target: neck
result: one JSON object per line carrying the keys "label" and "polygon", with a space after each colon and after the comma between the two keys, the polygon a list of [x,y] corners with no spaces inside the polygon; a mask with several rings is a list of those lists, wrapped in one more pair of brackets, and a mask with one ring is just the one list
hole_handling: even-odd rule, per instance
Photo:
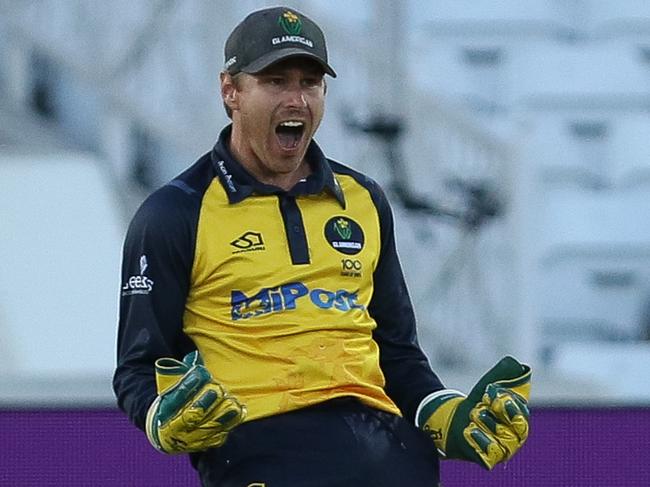
{"label": "neck", "polygon": [[274,186],[286,191],[288,191],[292,188],[301,180],[307,177],[312,172],[311,167],[305,158],[292,170],[288,172],[279,172],[269,168],[264,162],[260,160],[249,144],[244,143],[242,134],[233,128],[228,145],[232,155],[247,171],[261,183]]}

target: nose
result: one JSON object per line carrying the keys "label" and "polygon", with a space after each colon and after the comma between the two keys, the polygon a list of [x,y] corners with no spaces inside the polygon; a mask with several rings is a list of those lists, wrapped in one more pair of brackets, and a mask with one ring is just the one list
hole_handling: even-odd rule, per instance
{"label": "nose", "polygon": [[287,97],[287,103],[288,107],[293,108],[303,108],[307,107],[307,102],[302,88],[299,83],[292,83],[288,88],[286,93]]}

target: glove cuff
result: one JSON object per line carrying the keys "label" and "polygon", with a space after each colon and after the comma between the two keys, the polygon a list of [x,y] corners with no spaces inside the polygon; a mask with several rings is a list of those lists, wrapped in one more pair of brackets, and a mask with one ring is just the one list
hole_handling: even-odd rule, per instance
{"label": "glove cuff", "polygon": [[185,363],[172,358],[161,358],[155,361],[155,375],[158,394],[162,394],[166,392],[176,385],[189,368]]}
{"label": "glove cuff", "polygon": [[145,429],[146,435],[151,445],[157,450],[163,453],[166,453],[161,444],[158,433],[159,429],[158,418],[158,412],[161,396],[157,396],[148,409],[145,422]]}
{"label": "glove cuff", "polygon": [[415,418],[415,423],[416,427],[421,428],[426,422],[436,409],[437,409],[445,402],[455,397],[459,397],[466,398],[465,394],[457,390],[451,389],[442,389],[426,396],[420,403],[416,411]]}
{"label": "glove cuff", "polygon": [[416,415],[416,426],[424,431],[433,441],[437,450],[442,457],[447,457],[447,444],[451,422],[455,412],[466,396],[457,390],[445,389],[431,394],[424,398],[417,410]]}

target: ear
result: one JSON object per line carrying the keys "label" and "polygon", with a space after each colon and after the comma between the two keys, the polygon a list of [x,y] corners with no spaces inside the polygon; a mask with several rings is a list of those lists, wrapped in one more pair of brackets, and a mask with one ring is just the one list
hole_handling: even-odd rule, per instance
{"label": "ear", "polygon": [[238,89],[232,75],[226,72],[221,72],[220,75],[221,95],[224,103],[233,111],[239,109],[238,96]]}

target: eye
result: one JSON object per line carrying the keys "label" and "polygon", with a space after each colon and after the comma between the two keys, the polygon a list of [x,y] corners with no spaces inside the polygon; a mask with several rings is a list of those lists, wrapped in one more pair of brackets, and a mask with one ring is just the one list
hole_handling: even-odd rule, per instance
{"label": "eye", "polygon": [[322,78],[316,77],[307,77],[302,80],[303,87],[304,86],[310,88],[320,86]]}
{"label": "eye", "polygon": [[282,86],[284,83],[284,78],[280,76],[272,76],[267,79],[267,81],[270,85],[277,86]]}

